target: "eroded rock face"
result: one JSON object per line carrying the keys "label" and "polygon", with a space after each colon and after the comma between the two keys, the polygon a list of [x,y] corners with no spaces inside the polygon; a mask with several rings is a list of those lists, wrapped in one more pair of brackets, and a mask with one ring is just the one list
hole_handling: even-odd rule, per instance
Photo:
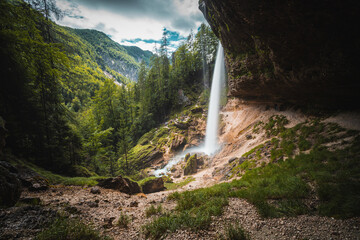
{"label": "eroded rock face", "polygon": [[117,190],[124,193],[129,194],[134,194],[142,192],[138,184],[137,183],[132,181],[127,178],[123,178],[122,176],[119,176],[114,178],[109,178],[101,180],[99,180],[99,182],[98,186],[108,189],[112,189]]}
{"label": "eroded rock face", "polygon": [[219,1],[213,0],[200,0],[200,8],[215,33],[220,39],[225,50],[228,73],[229,95],[257,102],[285,102],[300,105],[316,104],[320,105],[348,107],[359,100],[360,83],[358,79],[357,60],[360,50],[359,40],[360,30],[356,24],[360,8],[360,4],[356,1],[317,1],[287,0],[275,3],[264,0],[247,1],[243,0],[234,1],[228,0]]}

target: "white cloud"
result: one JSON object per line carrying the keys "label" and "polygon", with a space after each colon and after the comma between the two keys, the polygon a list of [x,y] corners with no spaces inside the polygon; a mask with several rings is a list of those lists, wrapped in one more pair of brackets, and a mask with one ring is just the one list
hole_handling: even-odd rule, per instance
{"label": "white cloud", "polygon": [[57,0],[57,6],[67,13],[63,19],[57,22],[59,24],[75,28],[96,29],[109,35],[115,41],[124,45],[134,45],[146,50],[154,51],[154,44],[141,41],[134,43],[126,42],[125,40],[141,38],[139,39],[151,39],[160,40],[162,36],[162,32],[163,26],[169,30],[179,32],[182,37],[187,36],[191,30],[191,26],[199,27],[201,23],[198,14],[201,14],[197,7],[197,1],[193,0],[174,0],[173,4],[176,8],[176,10],[172,9],[172,11],[176,11],[177,16],[166,18],[162,16],[158,18],[154,15],[138,14],[134,17],[131,17],[125,14],[117,13],[115,10],[111,11],[106,8],[102,8],[100,9],[95,6],[71,2],[74,0]]}

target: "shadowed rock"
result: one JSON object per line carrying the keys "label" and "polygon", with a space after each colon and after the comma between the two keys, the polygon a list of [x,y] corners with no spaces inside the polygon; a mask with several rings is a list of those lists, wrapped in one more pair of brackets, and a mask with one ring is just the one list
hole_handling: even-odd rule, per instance
{"label": "shadowed rock", "polygon": [[101,180],[99,180],[99,182],[98,186],[108,189],[112,189],[117,190],[121,192],[129,194],[134,194],[142,192],[139,186],[136,182],[132,181],[127,178],[123,178],[122,176],[119,176],[114,178],[109,178]]}

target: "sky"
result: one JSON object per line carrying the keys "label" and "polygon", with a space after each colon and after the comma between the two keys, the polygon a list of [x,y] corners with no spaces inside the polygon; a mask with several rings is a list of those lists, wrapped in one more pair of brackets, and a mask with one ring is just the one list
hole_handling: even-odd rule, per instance
{"label": "sky", "polygon": [[74,28],[89,29],[95,29],[104,32],[113,40],[123,45],[134,46],[138,46],[144,50],[155,51],[155,43],[158,48],[165,27],[168,32],[170,51],[174,51],[181,41],[185,39],[189,34],[191,30],[196,31],[200,24],[206,21],[198,8],[198,0],[56,0],[57,5],[64,13],[64,17],[57,21],[58,24]]}

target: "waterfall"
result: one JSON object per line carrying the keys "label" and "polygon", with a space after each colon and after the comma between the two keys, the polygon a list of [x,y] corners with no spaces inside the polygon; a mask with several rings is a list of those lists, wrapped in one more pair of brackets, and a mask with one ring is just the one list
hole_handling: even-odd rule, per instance
{"label": "waterfall", "polygon": [[218,125],[220,105],[221,85],[224,81],[225,75],[224,56],[223,49],[220,42],[219,43],[214,70],[210,96],[208,116],[207,119],[207,124],[205,142],[205,147],[193,147],[175,156],[168,162],[166,166],[161,169],[157,169],[152,173],[157,177],[168,174],[171,168],[183,159],[187,153],[191,153],[202,152],[208,155],[212,155],[219,149],[218,138]]}
{"label": "waterfall", "polygon": [[220,40],[218,48],[212,82],[207,120],[205,143],[204,152],[209,155],[213,154],[219,149],[218,138],[218,127],[220,104],[221,84],[224,80],[225,75],[224,56],[223,48],[221,45]]}

